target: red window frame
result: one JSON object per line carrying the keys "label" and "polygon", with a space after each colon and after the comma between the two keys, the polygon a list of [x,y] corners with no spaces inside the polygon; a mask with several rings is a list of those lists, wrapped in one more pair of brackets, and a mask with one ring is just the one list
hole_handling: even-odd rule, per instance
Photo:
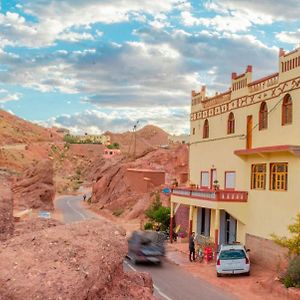
{"label": "red window frame", "polygon": [[225,171],[224,176],[224,190],[230,191],[234,191],[235,190],[235,186],[234,188],[229,188],[225,187],[227,186],[226,174],[229,173],[234,173],[235,175],[235,181],[236,179],[236,171]]}
{"label": "red window frame", "polygon": [[[209,171],[201,171],[200,176],[200,188],[203,189],[209,189],[209,180],[210,182],[209,175]],[[208,182],[207,186],[204,186],[202,183],[202,174],[205,173],[207,174]]]}
{"label": "red window frame", "polygon": [[268,128],[268,109],[267,104],[266,102],[262,102],[260,106],[259,115],[259,130],[266,129]]}
{"label": "red window frame", "polygon": [[227,132],[227,134],[231,134],[235,133],[235,118],[233,113],[231,111],[228,117]]}
{"label": "red window frame", "polygon": [[290,95],[291,94],[286,94],[283,100],[282,107],[282,125],[292,124],[293,105],[292,98]]}

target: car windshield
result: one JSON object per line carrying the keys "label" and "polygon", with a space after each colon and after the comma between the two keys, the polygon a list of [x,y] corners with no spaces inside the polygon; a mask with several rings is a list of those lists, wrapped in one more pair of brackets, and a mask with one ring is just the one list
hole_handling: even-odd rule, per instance
{"label": "car windshield", "polygon": [[237,259],[241,259],[245,258],[245,252],[242,250],[237,250],[233,249],[231,250],[227,250],[221,251],[219,258],[221,260],[228,260]]}

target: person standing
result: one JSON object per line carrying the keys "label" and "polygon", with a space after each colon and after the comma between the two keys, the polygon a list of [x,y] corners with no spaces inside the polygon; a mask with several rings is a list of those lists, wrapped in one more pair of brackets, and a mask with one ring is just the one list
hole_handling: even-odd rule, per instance
{"label": "person standing", "polygon": [[190,262],[195,261],[195,240],[194,242],[195,236],[195,232],[192,232],[192,233],[189,239],[189,260],[192,261]]}

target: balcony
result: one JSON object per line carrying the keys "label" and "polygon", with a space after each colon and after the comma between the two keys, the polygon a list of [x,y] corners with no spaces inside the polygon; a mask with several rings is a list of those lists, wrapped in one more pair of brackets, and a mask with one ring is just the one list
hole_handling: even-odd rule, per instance
{"label": "balcony", "polygon": [[190,188],[178,187],[176,188],[172,188],[172,195],[181,196],[198,199],[211,201],[238,202],[247,202],[248,198],[248,192],[243,191],[227,190],[216,190],[202,189]]}

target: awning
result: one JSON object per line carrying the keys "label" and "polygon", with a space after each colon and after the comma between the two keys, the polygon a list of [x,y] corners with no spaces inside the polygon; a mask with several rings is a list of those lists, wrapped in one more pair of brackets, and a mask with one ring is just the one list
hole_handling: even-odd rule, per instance
{"label": "awning", "polygon": [[294,145],[278,145],[276,146],[260,147],[248,149],[243,149],[234,151],[234,154],[238,156],[243,157],[254,155],[265,156],[266,154],[279,153],[289,153],[295,156],[300,157],[300,146]]}

